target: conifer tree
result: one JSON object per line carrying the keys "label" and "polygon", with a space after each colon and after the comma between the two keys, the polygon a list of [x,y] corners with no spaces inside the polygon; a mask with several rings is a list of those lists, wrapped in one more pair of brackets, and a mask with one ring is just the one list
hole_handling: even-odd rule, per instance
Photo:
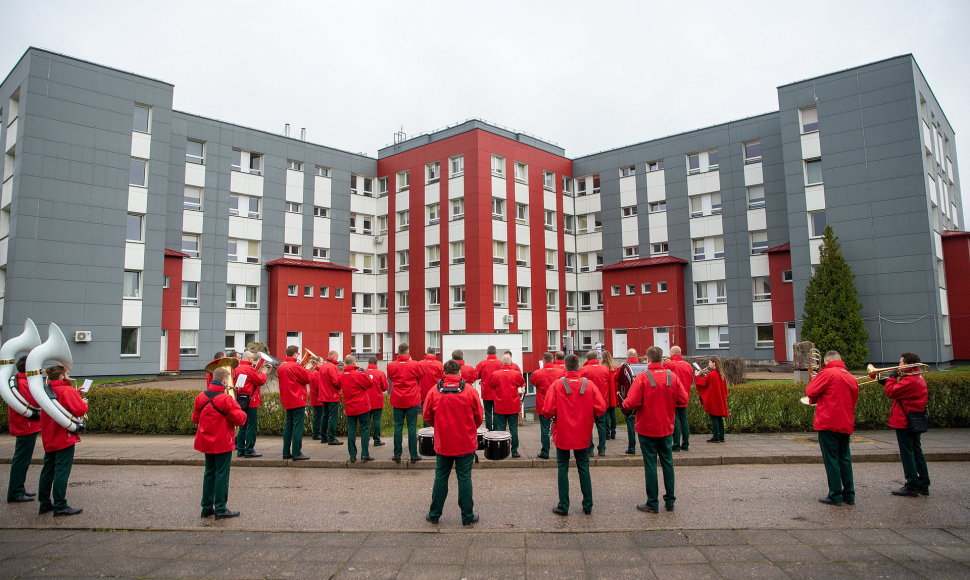
{"label": "conifer tree", "polygon": [[831,226],[826,226],[820,251],[820,261],[806,289],[802,328],[802,339],[813,342],[823,354],[830,349],[838,351],[849,368],[862,368],[866,362],[868,355],[868,335],[861,316],[862,304],[858,299],[852,271],[842,254],[839,242]]}

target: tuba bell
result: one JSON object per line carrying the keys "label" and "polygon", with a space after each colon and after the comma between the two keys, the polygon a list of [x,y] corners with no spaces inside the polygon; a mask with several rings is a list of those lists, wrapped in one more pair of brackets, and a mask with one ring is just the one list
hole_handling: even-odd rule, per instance
{"label": "tuba bell", "polygon": [[313,370],[317,365],[316,361],[319,357],[309,349],[304,349],[304,354],[298,362],[298,364],[308,370]]}
{"label": "tuba bell", "polygon": [[[219,368],[225,368],[229,370],[231,374],[232,369],[236,368],[240,361],[234,357],[225,357],[213,361],[204,367],[205,373],[214,374],[215,370]],[[231,383],[225,386],[226,393],[236,399],[236,391],[235,386]]]}
{"label": "tuba bell", "polygon": [[61,426],[71,432],[78,432],[84,429],[85,425],[84,419],[74,416],[58,402],[53,392],[47,384],[43,375],[43,365],[45,361],[54,360],[60,363],[69,372],[73,367],[73,359],[68,343],[59,327],[52,322],[49,326],[48,340],[31,350],[27,357],[26,366],[26,373],[31,394],[42,408],[45,413]]}
{"label": "tuba bell", "polygon": [[17,390],[15,363],[18,355],[23,352],[28,352],[41,345],[42,341],[35,325],[29,317],[25,322],[25,327],[23,333],[6,341],[0,348],[0,396],[13,411],[30,419],[38,418],[40,409],[29,404]]}

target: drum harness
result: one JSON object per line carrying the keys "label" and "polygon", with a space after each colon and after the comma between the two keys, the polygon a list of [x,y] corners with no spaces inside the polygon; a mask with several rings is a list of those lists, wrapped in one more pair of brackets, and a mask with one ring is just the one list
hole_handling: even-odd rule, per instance
{"label": "drum harness", "polygon": [[442,379],[438,382],[437,387],[439,393],[460,393],[464,390],[466,382],[464,379],[460,379],[460,381],[457,386],[453,387],[444,387],[444,379]]}

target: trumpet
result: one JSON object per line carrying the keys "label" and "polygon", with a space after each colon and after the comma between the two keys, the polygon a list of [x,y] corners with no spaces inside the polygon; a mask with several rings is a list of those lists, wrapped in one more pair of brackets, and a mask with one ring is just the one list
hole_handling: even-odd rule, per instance
{"label": "trumpet", "polygon": [[[923,363],[912,363],[914,364],[901,365],[882,368],[877,368],[870,363],[867,367],[867,374],[856,379],[860,381],[859,385],[867,384],[887,378],[890,373],[897,371],[899,376],[906,376],[923,374],[931,370],[930,365]],[[885,378],[881,375],[887,375]]]}
{"label": "trumpet", "polygon": [[304,349],[303,355],[298,362],[298,364],[308,370],[313,370],[317,365],[320,358],[314,353],[309,349]]}

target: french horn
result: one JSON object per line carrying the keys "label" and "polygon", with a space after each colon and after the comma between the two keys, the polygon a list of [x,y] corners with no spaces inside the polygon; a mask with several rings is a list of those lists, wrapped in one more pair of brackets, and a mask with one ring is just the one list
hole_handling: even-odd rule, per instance
{"label": "french horn", "polygon": [[58,362],[69,372],[73,367],[73,359],[68,343],[59,327],[54,322],[49,325],[48,340],[31,350],[27,357],[26,366],[26,373],[31,394],[41,407],[44,412],[62,427],[71,432],[78,432],[84,429],[85,425],[84,419],[74,416],[58,402],[55,394],[46,383],[43,373],[43,365],[45,361],[53,360]]}
{"label": "french horn", "polygon": [[29,404],[18,391],[16,387],[16,359],[20,353],[26,353],[41,345],[42,341],[35,325],[29,317],[25,322],[25,327],[23,333],[6,341],[0,348],[0,396],[13,411],[30,419],[38,418],[40,409]]}

